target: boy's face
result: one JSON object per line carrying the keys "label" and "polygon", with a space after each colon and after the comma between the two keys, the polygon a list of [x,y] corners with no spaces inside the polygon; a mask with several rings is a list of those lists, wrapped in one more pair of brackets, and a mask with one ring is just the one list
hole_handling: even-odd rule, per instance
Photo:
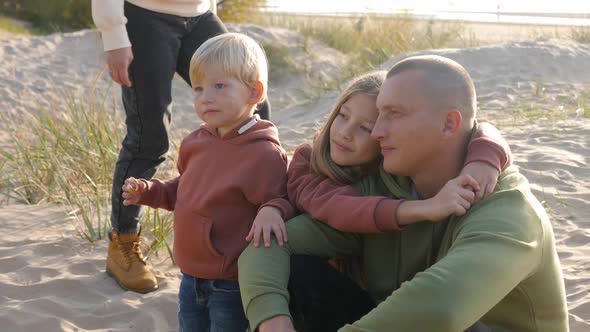
{"label": "boy's face", "polygon": [[193,89],[195,97],[194,102],[195,111],[200,118],[209,125],[216,128],[221,136],[225,135],[228,131],[233,129],[248,119],[253,113],[253,107],[258,101],[251,88],[238,80],[228,75],[218,65],[209,65],[204,69],[204,74],[200,81],[194,83]]}

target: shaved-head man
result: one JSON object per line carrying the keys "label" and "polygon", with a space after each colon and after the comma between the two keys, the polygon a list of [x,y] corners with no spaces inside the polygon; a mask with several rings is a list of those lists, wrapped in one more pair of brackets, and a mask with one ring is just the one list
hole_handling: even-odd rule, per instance
{"label": "shaved-head man", "polygon": [[[377,306],[357,321],[342,327],[339,331],[439,331],[460,332],[468,329],[480,331],[568,331],[567,310],[563,279],[550,222],[541,204],[532,194],[527,179],[512,165],[501,174],[493,194],[472,206],[465,215],[452,217],[441,223],[419,223],[407,226],[400,232],[386,232],[379,234],[357,234],[340,232],[303,214],[286,223],[289,240],[283,247],[273,244],[271,248],[249,247],[240,258],[239,269],[243,303],[252,328],[261,331],[293,331],[288,306],[287,284],[289,275],[289,258],[293,253],[327,257],[360,256],[368,292]],[[466,70],[453,60],[438,56],[416,56],[402,60],[391,68],[377,98],[379,115],[371,135],[379,141],[383,158],[381,171],[362,180],[355,187],[361,195],[424,199],[432,197],[450,180],[459,175],[466,155],[467,144],[476,125],[476,95],[473,82]]]}

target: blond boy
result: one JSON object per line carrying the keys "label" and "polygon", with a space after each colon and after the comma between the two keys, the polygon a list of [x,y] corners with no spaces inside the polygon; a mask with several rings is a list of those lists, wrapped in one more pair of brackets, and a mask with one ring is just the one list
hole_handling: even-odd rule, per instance
{"label": "blond boy", "polygon": [[[241,304],[237,272],[237,259],[248,243],[245,237],[260,233],[264,229],[273,229],[278,238],[286,236],[281,218],[267,218],[273,213],[279,213],[283,219],[291,217],[295,212],[286,197],[287,157],[278,140],[278,132],[271,122],[259,119],[254,113],[256,105],[265,99],[267,86],[267,62],[263,51],[255,41],[243,34],[227,33],[208,40],[196,51],[191,60],[190,75],[192,86],[195,93],[194,106],[197,114],[205,123],[185,138],[180,147],[178,162],[179,176],[169,181],[140,179],[136,189],[130,178],[123,187],[124,205],[138,204],[175,211],[174,224],[174,257],[183,274],[179,295],[179,323],[181,331],[244,331],[248,326]],[[257,217],[257,213],[263,206],[267,207]]]}

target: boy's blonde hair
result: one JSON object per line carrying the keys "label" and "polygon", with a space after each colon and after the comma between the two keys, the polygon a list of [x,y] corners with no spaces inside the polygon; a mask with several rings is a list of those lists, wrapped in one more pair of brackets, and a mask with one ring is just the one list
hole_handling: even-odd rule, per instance
{"label": "boy's blonde hair", "polygon": [[209,39],[198,48],[191,58],[189,73],[192,87],[195,83],[203,78],[205,67],[211,65],[219,65],[225,73],[240,81],[251,88],[256,81],[261,82],[264,88],[263,96],[260,102],[266,99],[267,91],[268,69],[267,60],[264,52],[258,43],[251,38],[243,34],[237,33],[225,33]]}
{"label": "boy's blonde hair", "polygon": [[[386,76],[387,71],[376,71],[358,77],[352,80],[340,95],[335,104],[329,118],[322,128],[319,130],[314,139],[311,157],[311,169],[316,173],[324,175],[330,178],[334,181],[340,184],[350,184],[357,181],[374,164],[353,167],[347,166],[340,166],[333,161],[330,155],[330,128],[335,119],[338,115],[343,104],[349,100],[352,96],[360,94],[377,97],[377,96]],[[379,162],[380,158],[375,159],[375,164]]]}

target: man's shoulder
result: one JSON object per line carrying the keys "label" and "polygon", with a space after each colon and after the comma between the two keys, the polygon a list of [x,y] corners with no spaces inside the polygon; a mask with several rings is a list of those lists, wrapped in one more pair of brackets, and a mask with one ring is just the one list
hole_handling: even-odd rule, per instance
{"label": "man's shoulder", "polygon": [[509,166],[499,177],[498,182],[494,191],[491,195],[473,206],[469,212],[474,212],[481,210],[479,213],[493,211],[501,216],[504,213],[511,215],[519,213],[529,213],[532,209],[537,216],[539,213],[538,204],[540,204],[531,191],[530,185],[526,177],[519,172],[517,166]]}
{"label": "man's shoulder", "polygon": [[462,218],[456,218],[458,225],[455,230],[460,234],[477,233],[483,233],[494,234],[520,240],[527,242],[537,240],[542,237],[544,227],[549,221],[544,209],[541,204],[533,195],[528,187],[529,186],[520,185],[502,189],[501,185],[497,191],[485,199],[474,205]]}

